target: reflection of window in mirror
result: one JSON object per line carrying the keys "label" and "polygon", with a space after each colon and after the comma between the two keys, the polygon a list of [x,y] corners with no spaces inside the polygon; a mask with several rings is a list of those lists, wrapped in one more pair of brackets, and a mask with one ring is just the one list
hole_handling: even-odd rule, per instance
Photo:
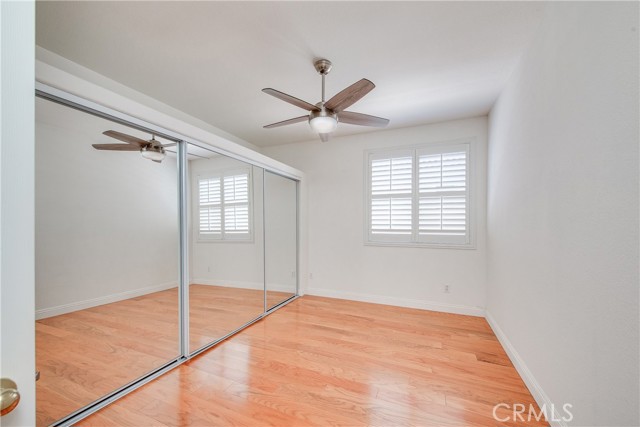
{"label": "reflection of window in mirror", "polygon": [[193,210],[198,214],[198,241],[251,241],[253,237],[251,211],[252,189],[251,168],[246,168],[212,171],[200,173],[197,177],[197,209]]}

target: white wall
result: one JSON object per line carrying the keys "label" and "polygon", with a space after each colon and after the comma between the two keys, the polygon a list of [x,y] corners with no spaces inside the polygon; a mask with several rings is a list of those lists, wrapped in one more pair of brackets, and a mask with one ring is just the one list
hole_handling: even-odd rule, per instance
{"label": "white wall", "polygon": [[[308,293],[312,294],[480,315],[485,303],[485,254],[486,147],[487,117],[481,117],[416,127],[376,132],[333,139],[326,143],[315,141],[264,148],[264,153],[305,172],[307,180],[309,271],[313,278],[309,280]],[[475,138],[473,144],[476,157],[474,188],[476,250],[368,246],[364,246],[364,149],[409,145],[453,140],[461,138]],[[443,292],[444,284],[451,287],[450,295]]]}
{"label": "white wall", "polygon": [[91,143],[118,143],[114,139],[104,136],[102,132],[111,129],[146,138],[150,136],[88,114],[38,98],[36,106],[36,317],[41,318],[89,307],[177,286],[179,249],[177,209],[177,170],[175,157],[168,157],[160,164],[142,158],[138,152],[97,151]]}
{"label": "white wall", "polygon": [[34,109],[34,67],[33,48],[35,40],[35,2],[18,2],[0,1],[0,91],[1,95],[0,114],[0,317],[0,377],[15,380],[22,398],[19,404],[11,413],[1,417],[0,424],[6,427],[28,426],[35,425],[35,341],[33,320],[34,314],[34,241],[33,220],[34,188],[34,133],[33,129]]}
{"label": "white wall", "polygon": [[585,3],[552,3],[542,28],[514,72],[490,115],[488,218],[488,316],[516,360],[539,403],[573,404],[574,419],[569,425],[639,425],[638,364],[639,313],[638,242],[638,3]]}

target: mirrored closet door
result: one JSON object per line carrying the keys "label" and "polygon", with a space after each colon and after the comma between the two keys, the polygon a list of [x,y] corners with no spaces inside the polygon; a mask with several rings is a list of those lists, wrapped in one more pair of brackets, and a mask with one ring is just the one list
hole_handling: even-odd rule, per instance
{"label": "mirrored closet door", "polygon": [[246,327],[298,294],[298,182],[263,168],[219,153],[203,144],[191,142],[167,130],[75,97],[69,100],[39,89],[36,105],[36,197],[35,204],[36,268],[36,368],[41,374],[36,386],[37,425],[73,425],[85,416]]}
{"label": "mirrored closet door", "polygon": [[[49,101],[36,98],[36,194],[35,207],[36,265],[36,369],[41,372],[36,387],[37,425],[49,425],[175,359],[180,355],[178,294],[179,276],[179,251],[177,157],[168,151],[160,161],[141,156],[139,141],[145,142],[153,138],[150,134]],[[172,142],[156,137],[157,142],[170,146]]]}
{"label": "mirrored closet door", "polygon": [[264,182],[265,272],[266,296],[266,309],[268,310],[296,295],[298,279],[297,252],[298,240],[297,181],[265,170]]}
{"label": "mirrored closet door", "polygon": [[190,254],[189,315],[190,352],[193,352],[222,338],[261,316],[264,312],[264,262],[263,225],[263,169],[235,159],[189,144],[188,149],[188,166],[190,181],[190,233],[191,237]]}

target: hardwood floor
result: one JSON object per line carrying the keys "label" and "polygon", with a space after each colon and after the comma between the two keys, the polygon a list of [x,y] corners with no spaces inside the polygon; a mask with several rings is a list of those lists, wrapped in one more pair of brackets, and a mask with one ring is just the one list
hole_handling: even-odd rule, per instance
{"label": "hardwood floor", "polygon": [[[284,426],[334,425],[355,426],[472,426],[523,425],[514,419],[498,423],[493,417],[493,407],[499,403],[537,406],[485,320],[480,318],[307,296],[293,302],[237,335],[79,423],[83,426],[221,426],[234,425],[257,426],[269,425]],[[509,411],[505,407],[496,413],[502,420],[510,416]],[[548,425],[535,419],[525,425]]]}
{"label": "hardwood floor", "polygon": [[[38,425],[47,425],[177,357],[179,353],[178,334],[178,297],[177,288],[36,321],[36,365],[42,376],[36,384],[36,413]],[[240,327],[261,314],[264,306],[264,296],[263,291],[204,285],[190,285],[190,347],[192,351]],[[272,305],[291,295],[269,291],[267,295],[267,302]]]}

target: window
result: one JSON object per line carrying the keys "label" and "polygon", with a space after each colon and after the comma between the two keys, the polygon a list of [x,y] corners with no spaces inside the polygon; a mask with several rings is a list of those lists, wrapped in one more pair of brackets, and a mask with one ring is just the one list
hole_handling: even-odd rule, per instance
{"label": "window", "polygon": [[367,184],[367,243],[382,244],[452,246],[467,247],[471,246],[470,221],[470,194],[469,190],[470,152],[469,143],[447,143],[407,149],[376,151],[369,151],[366,156]]}
{"label": "window", "polygon": [[251,240],[250,217],[251,208],[250,204],[251,196],[250,175],[249,171],[236,171],[227,171],[217,174],[209,174],[205,176],[198,176],[198,238],[202,240]]}

